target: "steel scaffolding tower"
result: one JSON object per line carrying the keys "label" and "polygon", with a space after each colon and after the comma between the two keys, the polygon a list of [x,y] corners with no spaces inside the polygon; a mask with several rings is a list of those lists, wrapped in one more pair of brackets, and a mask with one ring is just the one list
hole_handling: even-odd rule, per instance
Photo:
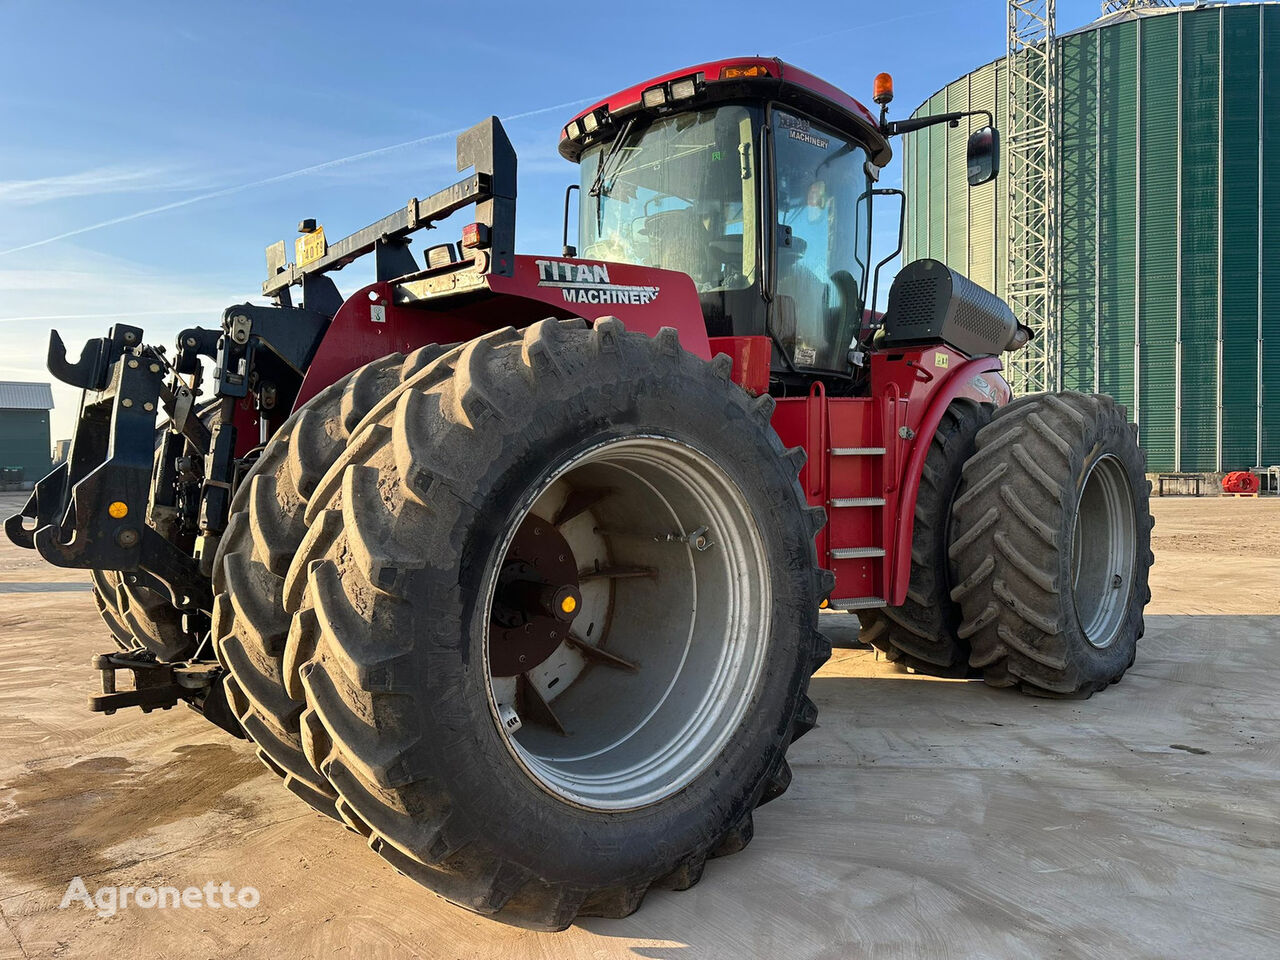
{"label": "steel scaffolding tower", "polygon": [[1007,286],[1008,300],[1016,316],[1037,332],[1025,349],[1009,354],[1008,372],[1016,394],[1057,389],[1060,383],[1059,342],[1061,336],[1057,292],[1057,231],[1058,179],[1057,175],[1058,99],[1057,55],[1055,37],[1056,0],[1009,0],[1007,48],[1007,147],[1009,195],[1009,264]]}
{"label": "steel scaffolding tower", "polygon": [[1102,16],[1106,16],[1117,13],[1141,11],[1146,9],[1169,8],[1178,6],[1177,0],[1105,0],[1101,5]]}

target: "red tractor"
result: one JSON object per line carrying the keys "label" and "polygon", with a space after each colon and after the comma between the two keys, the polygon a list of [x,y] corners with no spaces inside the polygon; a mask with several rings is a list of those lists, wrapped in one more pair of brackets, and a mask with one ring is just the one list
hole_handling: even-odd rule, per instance
{"label": "red tractor", "polygon": [[[963,115],[888,122],[886,77],[877,80],[880,116],[820,79],[772,58],[701,63],[620,92],[569,121],[559,151],[581,169],[578,242],[556,257],[515,254],[516,155],[495,117],[458,138],[459,182],[333,244],[308,220],[289,263],[283,242],[267,249],[269,306],[233,305],[218,328],[182,331],[172,355],[121,324],[71,362],[53,332],[48,368],[85,392],[70,459],[42,482],[6,532],[53,563],[92,570],[98,604],[121,649],[95,659],[104,683],[93,710],[168,708],[181,700],[256,747],[261,759],[310,805],[357,831],[395,867],[454,903],[513,924],[559,930],[579,916],[626,916],[654,885],[686,889],[710,858],[738,851],[751,839],[753,810],[788,788],[787,746],[816,725],[807,683],[831,650],[819,631],[820,607],[859,612],[864,637],[904,667],[1052,696],[1087,696],[1122,677],[1141,637],[1151,551],[1145,459],[1124,410],[1107,397],[1064,392],[1011,399],[998,358],[1032,336],[1003,302],[937,261],[911,262],[895,278],[883,318],[873,314],[872,211],[892,135]],[[408,236],[472,204],[476,215],[457,243],[441,242],[414,257]],[[990,120],[970,141],[970,183],[990,181],[999,159]],[[377,280],[343,299],[331,274],[371,252]]]}

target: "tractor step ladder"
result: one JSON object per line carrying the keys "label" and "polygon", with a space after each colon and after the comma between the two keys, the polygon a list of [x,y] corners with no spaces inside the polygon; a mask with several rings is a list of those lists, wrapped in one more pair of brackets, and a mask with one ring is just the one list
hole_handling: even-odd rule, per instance
{"label": "tractor step ladder", "polygon": [[830,608],[835,610],[852,611],[863,609],[876,609],[886,607],[886,603],[883,599],[874,597],[863,597],[861,598],[852,598],[832,599],[829,604]]}
{"label": "tractor step ladder", "polygon": [[837,560],[846,559],[879,558],[884,556],[885,552],[883,548],[875,547],[852,547],[850,548],[832,548],[829,552],[832,558]]}
{"label": "tractor step ladder", "polygon": [[[859,583],[886,583],[883,569],[885,552],[884,545],[879,542],[881,526],[877,511],[886,505],[880,487],[886,449],[882,446],[864,445],[840,445],[840,441],[864,444],[870,437],[841,437],[842,427],[854,420],[835,414],[830,417],[829,482],[826,504],[830,534],[828,539],[825,562],[837,575],[837,595],[830,599],[829,608],[849,611],[884,607],[886,601],[879,595],[856,595]],[[874,594],[874,588],[867,587],[868,592]],[[851,535],[851,528],[860,532]]]}

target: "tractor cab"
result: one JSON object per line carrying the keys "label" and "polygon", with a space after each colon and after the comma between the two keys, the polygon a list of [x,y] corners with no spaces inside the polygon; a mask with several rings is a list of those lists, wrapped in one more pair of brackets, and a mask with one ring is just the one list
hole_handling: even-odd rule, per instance
{"label": "tractor cab", "polygon": [[805,389],[815,377],[848,389],[858,372],[849,359],[851,347],[867,333],[871,263],[872,193],[878,173],[892,155],[886,138],[869,109],[825,82],[777,59],[752,58],[705,64],[669,74],[616,95],[575,117],[564,129],[559,151],[581,167],[577,256],[679,271],[693,279],[710,336],[767,336],[772,342],[771,377],[777,387]]}

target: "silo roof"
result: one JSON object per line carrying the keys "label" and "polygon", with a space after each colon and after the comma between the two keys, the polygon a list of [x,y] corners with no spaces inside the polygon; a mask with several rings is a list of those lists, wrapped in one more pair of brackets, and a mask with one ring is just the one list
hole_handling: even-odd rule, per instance
{"label": "silo roof", "polygon": [[1227,6],[1256,6],[1261,4],[1252,3],[1202,2],[1196,0],[1191,3],[1176,3],[1165,6],[1146,6],[1123,9],[1104,14],[1092,22],[1072,30],[1056,34],[1059,38],[1085,32],[1114,24],[1184,11],[1215,9]]}
{"label": "silo roof", "polygon": [[7,381],[0,381],[0,409],[50,410],[54,408],[51,386],[47,383]]}
{"label": "silo roof", "polygon": [[[1200,2],[1183,3],[1167,7],[1147,7],[1118,11],[1104,15],[1095,20],[1076,28],[1055,34],[1055,39],[1060,40],[1065,37],[1100,29],[1115,24],[1167,14],[1230,7],[1250,7],[1279,5],[1280,0],[1245,0],[1241,2]],[[1007,58],[1003,55],[978,66],[945,84],[921,102],[910,115],[914,118],[928,101],[954,83],[994,64],[1001,64]]]}

